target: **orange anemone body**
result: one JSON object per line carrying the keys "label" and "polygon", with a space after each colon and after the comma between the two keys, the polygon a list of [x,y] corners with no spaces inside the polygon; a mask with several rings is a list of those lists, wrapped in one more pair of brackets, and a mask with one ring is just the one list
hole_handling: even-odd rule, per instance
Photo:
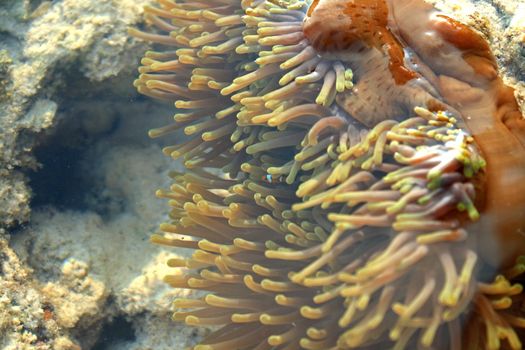
{"label": "orange anemone body", "polygon": [[318,0],[311,5],[303,26],[304,34],[318,51],[349,61],[357,77],[354,89],[336,98],[338,106],[368,127],[386,119],[399,119],[416,106],[424,106],[431,110],[446,110],[460,117],[464,126],[474,138],[486,161],[487,165],[477,192],[477,205],[482,212],[481,219],[470,228],[480,238],[483,257],[495,265],[511,263],[518,255],[525,253],[525,122],[514,97],[514,90],[505,85],[497,73],[497,64],[487,42],[474,30],[440,13],[422,0]]}

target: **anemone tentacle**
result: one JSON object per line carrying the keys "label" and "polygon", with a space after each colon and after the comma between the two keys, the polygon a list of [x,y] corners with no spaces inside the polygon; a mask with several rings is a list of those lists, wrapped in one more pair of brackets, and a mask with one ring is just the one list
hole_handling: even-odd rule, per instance
{"label": "anemone tentacle", "polygon": [[477,187],[485,172],[485,162],[472,136],[451,111],[417,107],[402,120],[386,119],[371,126],[346,114],[336,103],[337,96],[353,89],[353,70],[343,58],[318,52],[303,32],[303,22],[312,2],[299,0],[158,0],[159,8],[146,7],[146,20],[157,29],[156,35],[133,29],[131,35],[172,48],[168,51],[146,52],[135,86],[143,94],[173,102],[183,113],[175,114],[175,123],[149,132],[155,138],[182,128],[190,139],[164,149],[167,156],[183,157],[187,172],[170,174],[175,182],[169,190],[158,191],[158,196],[169,200],[171,221],[162,225],[152,242],[195,250],[189,259],[169,261],[169,265],[185,272],[165,278],[172,287],[207,291],[201,299],[177,299],[173,319],[194,326],[219,326],[193,350],[247,349],[366,349],[389,348],[475,348],[476,344],[487,344],[487,349],[502,349],[501,339],[513,350],[522,347],[516,328],[525,328],[525,321],[516,305],[523,299],[521,284],[512,282],[523,272],[523,259],[492,281],[477,281],[481,263],[476,250],[477,238],[468,225],[481,217],[476,206]]}

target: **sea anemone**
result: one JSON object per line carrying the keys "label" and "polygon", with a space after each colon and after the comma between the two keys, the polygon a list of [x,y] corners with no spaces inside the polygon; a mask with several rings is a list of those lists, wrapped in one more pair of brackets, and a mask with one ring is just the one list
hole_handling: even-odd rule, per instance
{"label": "sea anemone", "polygon": [[[145,7],[146,20],[159,30],[154,34],[133,29],[129,32],[135,36],[173,49],[146,52],[135,85],[140,93],[171,102],[182,112],[174,115],[175,123],[149,132],[154,138],[182,129],[189,139],[164,149],[164,154],[183,159],[188,172],[171,174],[175,182],[168,190],[157,191],[159,197],[169,199],[171,221],[160,226],[161,233],[152,236],[152,242],[195,250],[189,259],[173,259],[167,263],[179,271],[165,280],[174,287],[206,291],[199,298],[175,300],[175,320],[194,326],[212,326],[215,330],[193,350],[334,349],[433,348],[446,349],[522,349],[518,328],[525,328],[525,318],[521,317],[522,287],[515,279],[525,270],[525,244],[518,242],[515,231],[524,227],[514,213],[521,209],[508,206],[504,229],[498,217],[500,203],[524,204],[525,162],[515,158],[523,155],[525,129],[511,92],[494,73],[495,62],[486,44],[477,33],[417,1],[313,0],[157,0],[160,7]],[[517,157],[501,161],[489,145],[469,120],[483,114],[479,121],[498,126],[502,143],[516,148]],[[411,26],[398,18],[409,7],[447,45],[422,43],[418,37],[404,39]],[[436,49],[456,49],[448,61],[461,61],[445,76],[443,62],[427,58]],[[509,254],[500,253],[497,237],[509,238],[516,248]],[[484,274],[494,253],[499,275]],[[478,69],[462,78],[455,72],[465,68],[462,62]],[[487,95],[492,98],[482,107],[479,100]],[[500,164],[515,177],[504,177]],[[514,139],[509,130],[521,130]],[[516,185],[510,192],[503,186]],[[458,40],[458,33],[469,40]]]}

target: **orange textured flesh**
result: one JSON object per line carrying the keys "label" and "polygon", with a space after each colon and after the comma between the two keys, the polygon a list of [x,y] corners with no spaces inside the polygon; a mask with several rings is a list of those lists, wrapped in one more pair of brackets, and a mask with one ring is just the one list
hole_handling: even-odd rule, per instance
{"label": "orange textured flesh", "polygon": [[[396,24],[402,38],[432,70],[437,77],[437,88],[445,103],[457,109],[467,129],[473,136],[487,163],[482,189],[478,193],[478,205],[482,212],[480,221],[471,227],[471,231],[478,236],[481,242],[482,256],[494,265],[511,265],[517,255],[525,254],[525,149],[525,123],[516,102],[513,89],[505,85],[497,73],[497,64],[488,44],[481,35],[469,27],[437,12],[429,5],[420,0],[391,0]],[[405,17],[409,11],[412,15],[411,20],[418,19],[416,24]]]}
{"label": "orange textured flesh", "polygon": [[[446,41],[461,50],[463,59],[469,64],[479,77],[478,83],[483,89],[483,93],[478,100],[466,103],[458,96],[449,96],[448,102],[456,106],[465,118],[466,125],[473,135],[487,162],[486,181],[483,208],[485,215],[477,226],[484,234],[485,245],[488,250],[486,259],[495,261],[502,260],[504,264],[511,264],[517,255],[525,253],[525,122],[514,97],[514,90],[504,84],[500,77],[492,73],[496,64],[488,45],[480,35],[468,27],[445,16],[441,16],[436,23],[436,29]],[[492,232],[497,234],[497,241],[501,254],[492,251]]]}
{"label": "orange textured flesh", "polygon": [[389,69],[397,85],[404,84],[417,76],[414,72],[405,67],[403,47],[387,27],[388,21],[388,7],[385,0],[363,0],[343,1],[339,0],[323,1],[316,0],[310,7],[303,28],[304,33],[318,52],[327,52],[347,50],[355,43],[360,42],[383,51],[389,56]]}
{"label": "orange textured flesh", "polygon": [[[484,248],[483,257],[495,264],[509,264],[518,254],[525,254],[525,122],[514,97],[514,90],[504,84],[497,71],[497,64],[488,44],[480,34],[463,24],[439,13],[430,5],[421,0],[315,0],[310,9],[304,22],[303,31],[317,51],[335,55],[344,52],[348,57],[360,53],[363,47],[372,48],[381,53],[388,62],[389,78],[383,78],[384,84],[366,85],[360,82],[373,75],[373,64],[364,71],[357,62],[352,68],[360,71],[354,92],[347,100],[339,98],[338,103],[351,115],[368,126],[378,123],[378,119],[368,120],[362,116],[372,109],[364,110],[361,116],[359,110],[351,107],[359,102],[358,94],[366,90],[366,106],[375,104],[370,97],[375,95],[382,110],[374,109],[385,119],[397,116],[387,109],[396,110],[396,106],[404,98],[416,95],[413,82],[417,78],[428,81],[439,93],[438,101],[428,94],[423,97],[424,105],[431,110],[446,109],[460,114],[467,129],[474,137],[487,163],[486,173],[478,194],[478,205],[483,213],[480,221],[471,230],[481,238]],[[419,65],[427,67],[427,71],[414,71],[406,65],[405,49],[413,51],[417,57]],[[406,93],[397,99],[385,98],[395,86]],[[414,100],[405,107],[412,107],[421,100]],[[413,83],[409,89],[408,82]]]}

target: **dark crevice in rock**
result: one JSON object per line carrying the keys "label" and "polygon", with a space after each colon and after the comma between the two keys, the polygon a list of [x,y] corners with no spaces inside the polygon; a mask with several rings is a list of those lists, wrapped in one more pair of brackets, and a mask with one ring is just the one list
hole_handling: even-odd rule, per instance
{"label": "dark crevice in rock", "polygon": [[[121,117],[116,106],[125,105],[130,96],[137,96],[126,74],[114,78],[104,83],[91,82],[75,68],[63,70],[60,81],[66,81],[66,86],[55,86],[53,96],[45,96],[57,101],[60,107],[57,112],[54,127],[37,136],[38,141],[33,153],[39,165],[36,169],[27,171],[33,193],[31,205],[32,208],[51,206],[61,210],[93,211],[98,212],[97,208],[92,208],[93,204],[92,198],[98,196],[97,179],[95,169],[99,163],[97,157],[101,155],[95,151],[102,140],[106,140],[118,129]],[[115,96],[114,89],[125,84],[126,88]],[[49,76],[55,77],[56,73]]]}
{"label": "dark crevice in rock", "polygon": [[136,340],[135,332],[131,323],[123,316],[119,316],[104,325],[98,340],[96,344],[93,346],[92,350],[108,350],[113,348],[117,343],[128,342],[132,342]]}
{"label": "dark crevice in rock", "polygon": [[89,189],[89,180],[84,177],[81,171],[81,164],[85,157],[85,151],[71,147],[61,142],[64,139],[58,135],[54,139],[50,140],[38,148],[35,152],[37,158],[41,165],[39,170],[30,174],[30,183],[33,190],[32,208],[49,205],[62,209],[68,208],[73,209],[82,210],[86,209],[84,204],[83,197],[84,192]]}

